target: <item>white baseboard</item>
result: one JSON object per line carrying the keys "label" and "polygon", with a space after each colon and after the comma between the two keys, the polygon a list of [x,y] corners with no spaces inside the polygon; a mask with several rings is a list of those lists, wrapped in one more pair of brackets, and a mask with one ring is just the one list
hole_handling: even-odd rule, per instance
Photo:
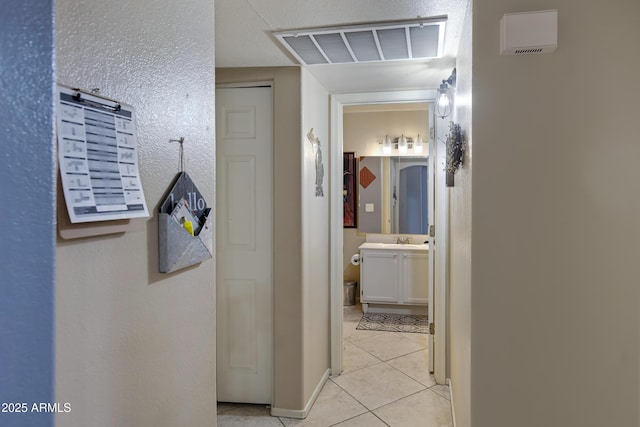
{"label": "white baseboard", "polygon": [[451,406],[452,419],[453,427],[456,427],[456,422],[455,411],[452,386],[451,381],[448,377],[446,381],[446,382],[449,388],[449,390]]}
{"label": "white baseboard", "polygon": [[311,409],[324,385],[328,379],[331,371],[330,369],[327,369],[320,380],[306,404],[303,410],[296,410],[272,407],[270,412],[272,416],[294,418],[299,419],[303,419],[307,417]]}

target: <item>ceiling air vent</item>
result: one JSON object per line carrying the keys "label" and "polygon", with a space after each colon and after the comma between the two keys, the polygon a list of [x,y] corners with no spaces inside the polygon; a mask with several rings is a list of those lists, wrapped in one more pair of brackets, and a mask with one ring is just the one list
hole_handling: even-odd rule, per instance
{"label": "ceiling air vent", "polygon": [[341,27],[329,27],[283,31],[274,33],[275,37],[304,65],[369,62],[437,58],[442,56],[445,23],[446,19],[423,19],[418,20],[361,24]]}

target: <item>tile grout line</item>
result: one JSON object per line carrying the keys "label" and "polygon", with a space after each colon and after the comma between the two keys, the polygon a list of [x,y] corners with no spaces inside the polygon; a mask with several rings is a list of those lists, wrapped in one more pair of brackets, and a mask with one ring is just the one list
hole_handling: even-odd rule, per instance
{"label": "tile grout line", "polygon": [[[410,373],[406,373],[392,365],[389,362],[424,351],[429,351],[428,346],[423,346],[420,340],[416,340],[406,336],[402,332],[382,331],[368,331],[377,333],[366,334],[369,335],[354,341],[344,337],[344,342],[354,346],[358,350],[363,351],[377,362],[328,379],[330,381],[347,395],[360,405],[364,412],[330,425],[335,426],[364,415],[368,413],[372,415],[382,423],[382,425],[391,426],[374,412],[393,404],[397,403],[428,390],[439,398],[446,401],[451,400],[435,389],[438,387],[448,387],[438,384],[428,385],[413,377]],[[364,369],[380,365],[382,362],[385,366],[420,385],[421,389],[375,408],[371,410],[358,399],[337,383],[334,379],[344,375],[345,376],[358,372]],[[405,354],[395,356],[387,360],[384,360],[358,345],[359,342],[373,337],[391,334],[397,334],[402,339],[416,343],[423,348],[410,351]],[[279,426],[287,427],[287,425],[284,420],[287,417],[275,417]],[[227,414],[233,411],[233,406],[224,411],[216,414],[217,416]],[[415,371],[412,367],[409,371],[422,375],[419,371]],[[350,323],[345,320],[345,324]]]}
{"label": "tile grout line", "polygon": [[[370,409],[338,384],[334,381],[336,385],[365,408],[374,416],[386,425],[389,426],[386,422],[379,417],[374,411],[397,402],[428,390],[439,398],[446,400],[447,399],[432,389],[440,384],[436,384],[429,386],[427,386],[417,379],[406,373],[400,370],[388,363],[390,361],[426,350],[429,351],[428,346],[424,346],[416,341],[404,336],[400,335],[401,338],[417,343],[422,346],[422,348],[405,354],[397,356],[387,360],[383,360],[363,348],[354,341],[345,339],[349,343],[364,351],[371,356],[379,360],[387,366],[400,373],[419,384],[423,389],[376,408]],[[369,367],[379,365],[379,363],[373,365],[367,366],[347,373],[346,375],[356,372]],[[370,336],[373,337],[385,334],[392,334],[397,332],[385,331],[380,334],[375,334]],[[359,341],[370,338],[366,337],[356,341]],[[346,419],[340,422],[348,421]]]}
{"label": "tile grout line", "polygon": [[343,423],[364,415],[368,413],[369,413],[380,420],[385,426],[390,427],[387,423],[371,411],[368,410],[368,411],[340,421],[338,423],[332,424],[328,427],[333,427],[338,426]]}
{"label": "tile grout line", "polygon": [[383,363],[387,363],[385,361],[378,359],[378,362],[370,365],[361,367],[362,368],[355,369],[352,371],[351,371],[344,373],[344,371],[337,377],[345,375],[344,376],[352,374],[371,367],[376,366]]}
{"label": "tile grout line", "polygon": [[[363,413],[356,416],[358,416],[362,415],[368,412],[372,413],[372,410],[371,410],[359,400],[354,396],[334,381],[332,379],[328,379],[330,380],[340,389],[342,390],[359,404],[367,411]],[[346,420],[342,420],[341,422],[348,421]],[[356,417],[351,417],[354,418]]]}
{"label": "tile grout line", "polygon": [[[392,360],[422,351],[429,350],[428,344],[425,346],[415,340],[413,340],[402,335],[399,335],[400,338],[407,340],[414,344],[421,346],[422,348],[417,350],[411,351],[405,354],[396,356],[387,360],[382,360],[385,362]],[[350,343],[356,346],[369,354],[374,357],[379,358],[371,353],[367,350],[363,348],[352,342]],[[383,332],[386,334],[401,334],[404,332]]]}

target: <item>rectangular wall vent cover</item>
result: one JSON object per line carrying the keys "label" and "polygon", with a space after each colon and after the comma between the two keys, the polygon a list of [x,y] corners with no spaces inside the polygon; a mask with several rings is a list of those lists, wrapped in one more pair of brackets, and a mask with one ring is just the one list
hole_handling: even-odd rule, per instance
{"label": "rectangular wall vent cover", "polygon": [[545,11],[540,11],[516,13],[509,13],[504,15],[501,20],[500,27],[500,51],[501,55],[521,55],[549,53],[555,51],[557,47],[558,17],[558,10],[547,10]]}
{"label": "rectangular wall vent cover", "polygon": [[341,27],[329,27],[275,32],[274,35],[283,45],[303,65],[349,63],[437,58],[442,56],[446,19],[423,19],[418,20],[361,24]]}

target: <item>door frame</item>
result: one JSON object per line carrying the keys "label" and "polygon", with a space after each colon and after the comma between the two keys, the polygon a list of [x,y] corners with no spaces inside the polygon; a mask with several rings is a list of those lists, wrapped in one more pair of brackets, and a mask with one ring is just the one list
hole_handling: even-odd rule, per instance
{"label": "door frame", "polygon": [[[347,105],[396,103],[409,102],[435,102],[437,89],[421,90],[333,94],[330,98],[330,130],[331,134],[330,145],[330,243],[331,317],[331,374],[337,377],[343,370],[343,232],[343,202],[342,191],[343,173],[342,169],[343,137],[343,107]],[[443,345],[436,346],[434,374],[438,384],[444,384],[446,376],[446,315],[446,306],[439,310],[435,310],[434,319],[437,326],[437,331],[444,336]],[[434,283],[436,295],[446,295],[447,284],[443,281]],[[447,256],[440,258],[437,268],[445,269]],[[437,136],[439,123],[430,123],[430,127],[434,127]],[[448,216],[448,205],[446,208]]]}

